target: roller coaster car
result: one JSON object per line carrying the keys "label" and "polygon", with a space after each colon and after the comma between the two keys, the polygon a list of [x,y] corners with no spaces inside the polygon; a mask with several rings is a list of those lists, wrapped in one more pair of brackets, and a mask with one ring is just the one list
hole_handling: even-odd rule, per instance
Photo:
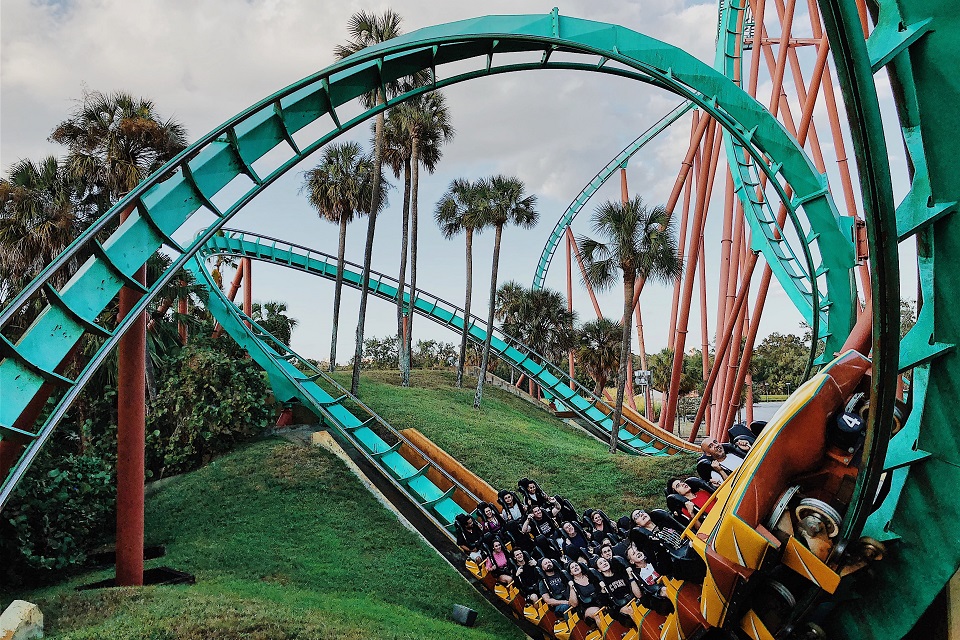
{"label": "roller coaster car", "polygon": [[789,636],[797,621],[824,593],[834,594],[842,577],[882,554],[880,543],[862,540],[850,550],[838,535],[857,480],[865,433],[871,361],[853,350],[837,358],[790,396],[763,431],[741,466],[718,489],[683,534],[707,568],[701,586],[677,580],[665,580],[678,614],[668,621],[662,637],[695,638],[709,628],[724,628],[740,636],[760,640]]}

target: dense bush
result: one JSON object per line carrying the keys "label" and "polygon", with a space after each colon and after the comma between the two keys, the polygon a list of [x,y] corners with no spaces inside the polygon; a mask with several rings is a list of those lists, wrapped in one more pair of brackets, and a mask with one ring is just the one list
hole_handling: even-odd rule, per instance
{"label": "dense bush", "polygon": [[[82,394],[27,473],[0,517],[0,585],[38,584],[62,578],[64,572],[83,566],[89,551],[109,540],[115,526],[116,392],[102,375]],[[268,402],[268,391],[263,372],[228,338],[213,342],[197,335],[195,342],[179,350],[163,363],[157,398],[150,405],[147,417],[146,477],[155,478],[195,469],[213,457],[262,432],[274,412]]]}
{"label": "dense bush", "polygon": [[258,366],[235,347],[228,338],[214,343],[204,341],[189,344],[167,365],[156,400],[151,404],[147,420],[148,442],[148,468],[156,478],[199,468],[213,457],[231,449],[234,445],[264,431],[275,411],[268,404],[268,389],[264,375]]}
{"label": "dense bush", "polygon": [[56,467],[50,468],[50,460],[40,461],[22,481],[0,520],[0,582],[9,585],[39,583],[83,562],[88,551],[102,540],[113,527],[115,503],[115,463],[93,453],[85,455],[70,455],[56,460]]}

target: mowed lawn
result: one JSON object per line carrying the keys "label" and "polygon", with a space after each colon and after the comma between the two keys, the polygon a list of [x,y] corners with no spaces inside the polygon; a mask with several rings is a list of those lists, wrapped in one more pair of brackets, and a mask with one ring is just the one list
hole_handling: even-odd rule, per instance
{"label": "mowed lawn", "polygon": [[[522,634],[420,538],[406,529],[364,489],[339,459],[322,449],[271,439],[251,444],[161,488],[147,503],[147,544],[166,544],[167,557],[148,562],[148,566],[165,565],[196,574],[197,585],[74,592],[74,586],[110,577],[106,572],[85,574],[60,585],[30,593],[0,594],[0,603],[17,597],[38,603],[45,616],[47,637],[61,639],[253,639],[323,639],[522,638]],[[479,611],[478,625],[471,630],[450,621],[450,610],[456,602]]]}
{"label": "mowed lawn", "polygon": [[[690,454],[667,457],[638,457],[620,453],[609,455],[607,446],[525,400],[493,387],[485,386],[482,409],[473,409],[476,378],[466,377],[462,390],[455,387],[455,373],[448,371],[414,370],[409,388],[399,387],[399,377],[396,371],[374,371],[365,373],[361,385],[361,398],[397,429],[416,428],[496,488],[516,488],[517,479],[527,477],[537,480],[548,493],[565,495],[579,511],[589,507],[602,508],[614,519],[636,508],[660,508],[665,506],[664,488],[670,476],[694,474],[696,457]],[[344,377],[338,381],[349,383],[349,378]]]}

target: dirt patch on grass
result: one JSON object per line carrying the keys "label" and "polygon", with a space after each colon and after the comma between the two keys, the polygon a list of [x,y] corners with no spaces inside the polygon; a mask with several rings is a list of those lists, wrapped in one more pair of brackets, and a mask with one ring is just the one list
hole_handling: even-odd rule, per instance
{"label": "dirt patch on grass", "polygon": [[270,451],[266,461],[266,465],[273,479],[290,486],[299,486],[309,481],[313,482],[327,474],[331,469],[331,459],[313,447],[301,446],[290,443],[280,443]]}

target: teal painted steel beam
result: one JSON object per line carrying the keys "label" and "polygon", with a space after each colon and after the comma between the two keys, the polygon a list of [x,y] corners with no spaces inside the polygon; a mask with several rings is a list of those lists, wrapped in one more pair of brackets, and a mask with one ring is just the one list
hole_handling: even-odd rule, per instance
{"label": "teal painted steel beam", "polygon": [[[399,102],[432,89],[495,74],[544,68],[585,70],[616,75],[660,86],[699,106],[735,137],[772,181],[781,180],[792,187],[811,221],[832,221],[837,214],[830,198],[814,196],[822,189],[821,178],[803,152],[775,118],[721,74],[679,49],[620,26],[560,16],[529,15],[484,17],[426,28],[362,51],[265,98],[208,133],[135,188],[63,252],[0,313],[0,328],[5,328],[20,309],[34,299],[52,275],[117,222],[121,211],[133,212],[104,242],[102,254],[86,261],[59,293],[65,303],[84,317],[96,317],[147,259],[203,209],[216,217],[138,302],[133,315],[145,309],[157,292],[222,225],[262,191],[332,139]],[[40,391],[45,380],[23,364],[27,362],[47,372],[61,365],[87,331],[74,323],[56,306],[47,305],[15,346],[19,356],[0,360],[0,383],[4,390],[4,402],[0,404],[0,424],[13,426]],[[0,489],[0,507],[8,500],[12,490],[90,376],[130,325],[122,321],[115,335],[108,339],[61,398]],[[317,134],[305,128],[328,114],[334,116],[336,108],[385,83],[428,68],[436,81],[432,86],[417,88],[344,121],[334,118],[335,126]],[[499,52],[540,52],[552,46],[565,53],[579,55],[586,63],[556,62],[494,65]],[[253,166],[280,144],[291,151],[289,157],[263,176]],[[442,77],[444,63],[472,59],[488,63],[473,71]],[[220,201],[224,187],[242,175],[249,183],[246,190]],[[836,235],[835,227],[818,229],[822,241]],[[618,61],[623,67],[596,64],[597,59]]]}
{"label": "teal painted steel beam", "polygon": [[[877,26],[865,43],[856,9],[850,0],[820,0],[836,61],[858,161],[861,184],[867,214],[874,297],[874,361],[879,363],[871,395],[871,426],[881,440],[891,421],[896,370],[915,366],[910,392],[911,412],[901,430],[879,446],[868,441],[868,469],[888,471],[890,487],[871,514],[872,483],[858,482],[859,509],[866,518],[863,533],[888,542],[886,557],[852,585],[851,597],[830,621],[829,630],[839,637],[892,640],[905,636],[960,566],[960,545],[956,544],[955,524],[960,518],[960,506],[954,494],[960,483],[960,445],[954,407],[960,387],[960,356],[954,346],[960,338],[960,319],[954,311],[960,280],[955,256],[960,255],[960,225],[953,213],[960,198],[960,177],[956,170],[955,136],[960,124],[960,92],[954,72],[960,57],[960,15],[953,0],[883,0],[874,18]],[[911,188],[905,199],[893,210],[891,182],[872,74],[884,65],[889,74],[911,169]],[[915,235],[922,304],[917,325],[899,342],[899,280],[897,276],[897,242]]]}
{"label": "teal painted steel beam", "polygon": [[[788,198],[784,185],[772,179],[768,182],[786,208],[790,222],[799,240],[799,248],[794,248],[784,230],[778,223],[776,214],[765,194],[758,199],[760,180],[757,165],[739,139],[725,129],[724,142],[736,194],[743,207],[744,215],[751,231],[753,250],[762,252],[773,274],[815,335],[825,342],[824,353],[817,362],[823,364],[839,351],[852,328],[855,317],[855,302],[850,284],[850,274],[855,262],[850,226],[839,215],[834,206],[812,207],[807,212],[807,228],[797,213],[798,206],[817,198],[830,198],[826,175],[820,175],[821,188],[807,195]],[[731,80],[743,78],[741,49],[743,34],[741,29],[749,20],[749,3],[736,0],[726,0],[720,4],[719,34],[714,66]],[[817,340],[811,342],[811,363],[814,359]],[[829,237],[822,236],[820,229],[829,229]],[[746,137],[751,139],[753,132],[748,130]],[[825,286],[817,282],[822,276]]]}
{"label": "teal painted steel beam", "polygon": [[[224,329],[266,372],[276,394],[296,399],[342,435],[344,439],[381,471],[382,475],[410,499],[430,521],[453,540],[451,525],[456,515],[466,513],[453,498],[454,491],[459,490],[472,501],[481,501],[440,467],[432,466],[452,484],[447,491],[440,490],[425,474],[429,464],[418,470],[398,452],[403,447],[408,447],[428,461],[426,454],[361,401],[351,395],[323,371],[309,364],[308,360],[291,350],[236,307],[214,283],[211,274],[195,259],[188,266],[198,282],[208,289],[208,309]],[[291,364],[291,360],[297,360],[310,368],[313,374],[306,374]],[[376,427],[395,441],[390,445],[372,427]],[[343,402],[348,402],[355,408],[347,409]],[[333,395],[326,389],[332,389],[337,395]]]}
{"label": "teal painted steel beam", "polygon": [[[589,424],[595,436],[608,438],[612,421],[609,417],[614,407],[569,377],[566,373],[494,326],[494,336],[490,344],[497,356],[520,373],[530,376],[568,410],[572,411]],[[253,233],[226,230],[214,238],[200,251],[205,258],[224,255],[243,257],[276,264],[335,281],[337,272],[337,258],[323,252]],[[627,420],[641,435],[626,434],[620,447],[629,454],[664,455],[667,449],[696,452],[698,448],[660,429],[652,423],[638,424]],[[405,287],[404,302],[408,308],[458,333],[462,332],[465,325],[462,308],[418,288],[415,304],[410,305],[409,287]],[[395,301],[400,284],[396,279],[374,270],[371,274],[370,293],[385,300]],[[484,320],[474,315],[469,322],[469,340],[482,345],[486,337]],[[344,282],[348,287],[359,288],[361,266],[345,260]]]}

